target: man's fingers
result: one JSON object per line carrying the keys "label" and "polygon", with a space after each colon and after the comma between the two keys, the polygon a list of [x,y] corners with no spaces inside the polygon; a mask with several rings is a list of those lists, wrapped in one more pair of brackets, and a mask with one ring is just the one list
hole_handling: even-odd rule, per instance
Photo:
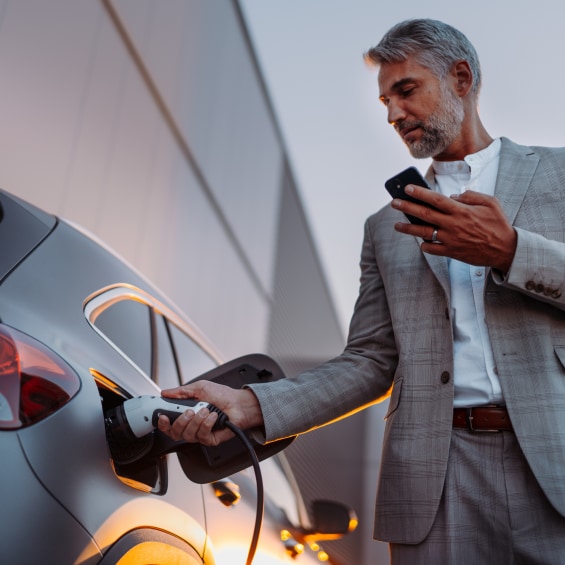
{"label": "man's fingers", "polygon": [[407,194],[421,202],[416,203],[396,198],[392,200],[392,207],[409,215],[416,216],[428,224],[433,225],[439,225],[445,216],[455,213],[457,209],[460,205],[452,199],[441,194],[425,188],[414,185],[408,185],[405,190]]}
{"label": "man's fingers", "polygon": [[196,420],[196,414],[192,409],[188,409],[177,417],[172,424],[169,422],[168,432],[173,439],[177,441],[184,439],[186,441],[195,441],[195,439],[198,423]]}
{"label": "man's fingers", "polygon": [[[500,211],[500,206],[497,200],[492,196],[469,190],[459,195],[454,195],[447,197],[437,192],[414,185],[408,185],[405,190],[408,194],[423,203],[415,203],[397,198],[392,200],[392,207],[406,214],[418,217],[430,226],[441,227],[451,229],[455,224],[459,225],[461,220],[458,215],[465,211],[471,212],[472,208],[466,207],[476,207],[474,211],[481,214],[489,209],[496,214]],[[396,230],[423,237],[411,228],[401,229]],[[423,234],[424,239],[428,238]]]}
{"label": "man's fingers", "polygon": [[196,390],[194,390],[194,385],[182,385],[184,386],[177,387],[170,389],[163,389],[161,392],[161,396],[169,398],[197,398]]}
{"label": "man's fingers", "polygon": [[415,185],[407,185],[405,189],[406,194],[407,194],[414,198],[432,206],[437,209],[449,213],[454,207],[453,200],[445,196],[439,192]]}
{"label": "man's fingers", "polygon": [[215,391],[217,392],[219,386],[209,381],[203,380],[169,389],[163,389],[161,392],[161,396],[169,398],[193,398],[210,402],[214,399]]}
{"label": "man's fingers", "polygon": [[167,416],[166,415],[160,414],[158,420],[158,429],[163,432],[168,433],[170,432],[171,425],[169,420]]}
{"label": "man's fingers", "polygon": [[481,205],[490,204],[497,201],[494,197],[484,194],[470,190],[468,190],[460,194],[455,194],[450,196],[451,200],[468,205]]}
{"label": "man's fingers", "polygon": [[170,437],[176,441],[185,441],[191,443],[199,443],[209,446],[217,446],[219,442],[229,438],[232,434],[228,431],[221,433],[222,437],[218,437],[219,432],[212,431],[218,419],[218,414],[204,408],[195,413],[192,409],[188,409],[175,420],[172,424],[167,416],[161,415],[158,421],[158,427],[160,431],[167,433]]}

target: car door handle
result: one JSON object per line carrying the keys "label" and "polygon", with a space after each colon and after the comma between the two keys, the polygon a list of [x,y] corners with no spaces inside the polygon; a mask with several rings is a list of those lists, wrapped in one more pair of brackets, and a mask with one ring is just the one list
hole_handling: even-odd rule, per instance
{"label": "car door handle", "polygon": [[238,485],[228,478],[225,478],[211,483],[211,487],[213,488],[215,496],[219,499],[221,503],[227,507],[235,506],[241,498],[240,490]]}

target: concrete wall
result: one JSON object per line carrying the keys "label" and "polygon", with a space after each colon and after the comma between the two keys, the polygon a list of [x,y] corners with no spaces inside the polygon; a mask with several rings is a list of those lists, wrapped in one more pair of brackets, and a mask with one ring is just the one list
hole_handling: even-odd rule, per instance
{"label": "concrete wall", "polygon": [[[99,236],[161,288],[192,319],[226,359],[254,351],[273,354],[290,376],[339,353],[344,343],[343,336],[310,233],[269,98],[262,81],[237,2],[229,0],[0,0],[0,157],[0,186],[54,213],[74,221]],[[364,413],[347,421],[300,438],[288,452],[307,496],[340,499],[354,506],[362,518],[362,530],[343,540],[329,544],[332,554],[348,564],[376,563],[362,547],[370,534],[374,493],[366,488]]]}

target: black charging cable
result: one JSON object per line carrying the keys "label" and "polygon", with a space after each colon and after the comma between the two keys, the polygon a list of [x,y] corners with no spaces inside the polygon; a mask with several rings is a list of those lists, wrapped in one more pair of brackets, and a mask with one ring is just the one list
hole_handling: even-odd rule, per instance
{"label": "black charging cable", "polygon": [[252,539],[250,545],[246,562],[246,565],[251,565],[255,555],[259,539],[262,524],[264,508],[264,490],[261,471],[258,458],[252,445],[245,433],[240,429],[228,420],[224,425],[229,429],[238,437],[245,446],[249,453],[256,478],[257,490],[256,515]]}
{"label": "black charging cable", "polygon": [[243,444],[247,450],[249,454],[255,474],[257,489],[256,515],[252,538],[249,548],[246,565],[252,565],[253,560],[257,549],[262,524],[264,509],[264,489],[261,471],[259,461],[253,446],[244,432],[239,428],[230,422],[228,416],[222,411],[213,405],[209,405],[209,411],[218,413],[218,418],[213,428],[215,430],[226,428],[230,429]]}

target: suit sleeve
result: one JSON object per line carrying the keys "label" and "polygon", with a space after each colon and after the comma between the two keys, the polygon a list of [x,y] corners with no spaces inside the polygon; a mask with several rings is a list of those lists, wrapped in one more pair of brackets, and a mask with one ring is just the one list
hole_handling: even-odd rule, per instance
{"label": "suit sleeve", "polygon": [[350,326],[348,341],[343,353],[318,367],[293,377],[274,382],[249,386],[258,398],[263,414],[265,426],[265,436],[263,440],[268,441],[304,432],[338,419],[366,405],[382,400],[388,396],[397,362],[397,355],[386,297],[376,260],[368,221],[365,225],[365,234],[361,259],[361,272],[360,289]]}
{"label": "suit sleeve", "polygon": [[518,236],[516,252],[511,268],[506,275],[493,271],[493,279],[498,284],[512,288],[533,298],[550,304],[565,311],[565,243],[548,239],[541,235],[519,228],[515,228]]}

